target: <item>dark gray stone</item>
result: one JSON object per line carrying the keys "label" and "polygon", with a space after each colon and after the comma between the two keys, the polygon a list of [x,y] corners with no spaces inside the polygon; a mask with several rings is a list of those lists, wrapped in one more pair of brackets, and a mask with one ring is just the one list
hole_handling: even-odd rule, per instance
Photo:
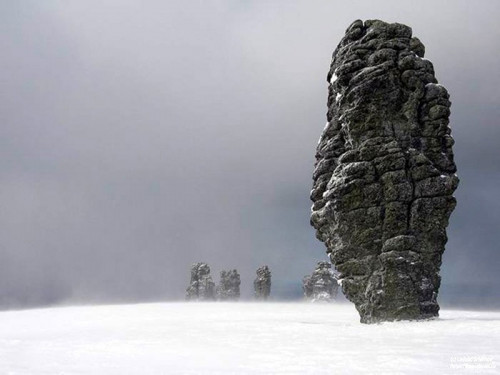
{"label": "dark gray stone", "polygon": [[191,278],[189,286],[186,291],[186,300],[215,300],[215,285],[210,274],[210,267],[205,263],[194,263],[191,268]]}
{"label": "dark gray stone", "polygon": [[451,105],[447,90],[436,82],[432,63],[424,58],[425,48],[418,38],[412,37],[411,27],[400,24],[390,24],[377,20],[357,21],[347,29],[346,34],[334,52],[327,79],[329,83],[327,123],[319,141],[313,178],[311,223],[317,231],[317,238],[325,243],[330,258],[340,273],[344,295],[355,304],[364,323],[405,319],[423,319],[438,316],[439,306],[436,299],[440,283],[439,272],[447,238],[446,231],[449,217],[456,204],[453,194],[458,184],[452,150],[453,142],[448,125]]}
{"label": "dark gray stone", "polygon": [[271,273],[267,265],[257,268],[256,274],[258,275],[254,281],[255,298],[261,300],[266,300],[270,296],[271,286]]}
{"label": "dark gray stone", "polygon": [[241,282],[240,280],[240,276],[236,269],[228,271],[221,271],[220,276],[220,281],[216,291],[217,299],[222,301],[233,300],[238,300],[240,296],[240,286]]}
{"label": "dark gray stone", "polygon": [[304,277],[303,280],[303,289],[305,298],[313,302],[324,301],[329,302],[336,299],[338,291],[338,281],[335,273],[330,263],[322,261],[317,263],[317,265],[313,273]]}

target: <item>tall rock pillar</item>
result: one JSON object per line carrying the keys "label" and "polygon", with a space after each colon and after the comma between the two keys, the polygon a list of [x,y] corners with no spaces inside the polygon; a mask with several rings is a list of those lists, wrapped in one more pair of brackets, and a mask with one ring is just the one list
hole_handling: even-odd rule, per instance
{"label": "tall rock pillar", "polygon": [[325,243],[330,259],[340,273],[343,291],[347,298],[354,303],[361,316],[361,321],[366,323],[390,320],[431,318],[438,315],[439,307],[436,299],[440,284],[439,272],[447,238],[446,231],[449,217],[456,204],[453,194],[458,184],[452,149],[454,143],[449,125],[450,103],[447,90],[436,81],[432,63],[424,57],[425,47],[408,26],[376,20],[357,21],[350,25],[334,53],[327,79],[329,83],[327,122],[318,144],[313,178],[311,223],[317,231],[317,238]]}

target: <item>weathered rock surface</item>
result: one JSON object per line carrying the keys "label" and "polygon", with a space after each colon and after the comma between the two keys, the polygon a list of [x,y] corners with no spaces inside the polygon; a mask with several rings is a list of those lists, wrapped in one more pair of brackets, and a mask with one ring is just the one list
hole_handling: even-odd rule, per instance
{"label": "weathered rock surface", "polygon": [[317,265],[313,273],[304,277],[303,280],[303,289],[305,298],[313,302],[324,301],[329,302],[336,299],[338,291],[338,281],[330,263],[322,261],[317,263]]}
{"label": "weathered rock surface", "polygon": [[270,294],[271,288],[271,273],[267,265],[257,268],[256,274],[258,275],[254,281],[255,298],[258,299],[264,300],[268,298]]}
{"label": "weathered rock surface", "polygon": [[215,285],[210,274],[210,267],[205,263],[194,263],[191,268],[191,278],[190,283],[186,291],[186,300],[215,300]]}
{"label": "weathered rock surface", "polygon": [[313,178],[311,223],[317,231],[317,238],[324,242],[331,260],[340,273],[344,295],[354,303],[364,323],[388,320],[431,318],[438,315],[439,307],[436,299],[440,283],[439,273],[442,255],[447,241],[446,229],[449,217],[456,204],[453,194],[458,184],[452,149],[454,143],[449,129],[450,102],[447,90],[437,83],[432,63],[424,58],[425,47],[412,33],[411,27],[400,24],[390,24],[377,20],[356,21],[347,29],[346,34],[334,52],[328,78],[329,86],[327,123],[318,144]]}
{"label": "weathered rock surface", "polygon": [[216,291],[217,299],[222,301],[229,300],[238,300],[240,296],[240,286],[241,282],[240,280],[240,276],[236,269],[228,271],[221,271],[220,276],[220,281]]}

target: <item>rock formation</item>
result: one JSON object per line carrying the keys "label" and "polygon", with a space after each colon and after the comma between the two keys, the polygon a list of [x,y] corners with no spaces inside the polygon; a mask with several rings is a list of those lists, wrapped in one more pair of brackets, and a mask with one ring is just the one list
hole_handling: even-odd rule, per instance
{"label": "rock formation", "polygon": [[227,300],[238,300],[240,296],[240,276],[236,269],[228,271],[221,271],[220,276],[220,281],[216,291],[217,299],[222,301]]}
{"label": "rock formation", "polygon": [[190,283],[186,291],[186,300],[215,300],[215,285],[210,274],[210,267],[205,263],[194,263],[191,268],[191,278]]}
{"label": "rock formation", "polygon": [[303,280],[303,285],[304,297],[312,302],[323,301],[331,301],[336,299],[338,288],[338,281],[330,263],[322,261],[323,262],[318,262],[316,268],[312,274],[304,277]]}
{"label": "rock formation", "polygon": [[271,288],[271,273],[267,265],[257,268],[256,274],[258,275],[254,281],[255,299],[265,300],[269,297]]}
{"label": "rock formation", "polygon": [[436,82],[432,62],[423,58],[425,49],[418,38],[412,36],[411,28],[401,24],[390,24],[377,20],[357,21],[347,29],[346,34],[334,52],[327,79],[329,84],[327,123],[318,144],[313,179],[311,224],[315,227],[318,239],[324,242],[331,260],[340,274],[344,293],[355,305],[365,323],[390,320],[431,318],[438,315],[439,307],[436,299],[440,283],[439,273],[442,255],[447,241],[446,230],[449,217],[456,204],[453,194],[458,184],[452,149],[454,143],[449,129],[450,102],[447,90]]}

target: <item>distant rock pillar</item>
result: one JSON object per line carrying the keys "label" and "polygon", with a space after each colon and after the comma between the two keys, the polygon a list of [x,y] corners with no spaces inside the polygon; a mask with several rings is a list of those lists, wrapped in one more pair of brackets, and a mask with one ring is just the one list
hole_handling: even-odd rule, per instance
{"label": "distant rock pillar", "polygon": [[271,273],[267,265],[257,268],[256,274],[258,275],[254,281],[255,298],[259,300],[266,300],[270,296],[271,286]]}
{"label": "distant rock pillar", "polygon": [[338,291],[338,281],[336,275],[329,262],[322,261],[317,263],[317,265],[312,275],[303,277],[303,289],[305,298],[313,302],[324,301],[328,302],[333,301],[336,299]]}
{"label": "distant rock pillar", "polygon": [[186,300],[198,300],[202,301],[207,300],[215,300],[215,285],[210,274],[210,267],[205,263],[194,263],[191,268],[191,276],[190,283],[186,291]]}
{"label": "distant rock pillar", "polygon": [[220,276],[220,281],[216,291],[217,299],[223,301],[232,300],[234,301],[239,299],[240,295],[240,286],[241,282],[240,280],[240,276],[236,269],[228,271],[221,271]]}

